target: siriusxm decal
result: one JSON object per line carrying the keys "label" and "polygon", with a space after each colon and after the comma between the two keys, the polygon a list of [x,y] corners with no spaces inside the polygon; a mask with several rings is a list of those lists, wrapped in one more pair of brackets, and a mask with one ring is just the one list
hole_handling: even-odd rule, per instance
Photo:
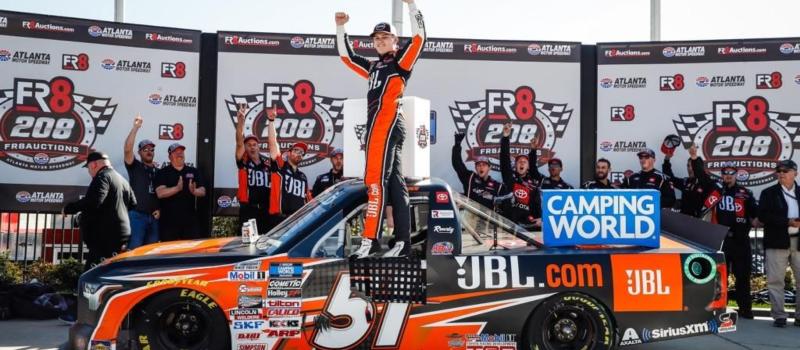
{"label": "siriusxm decal", "polygon": [[622,245],[637,245],[658,248],[660,228],[660,192],[653,190],[544,190],[542,197],[542,227],[544,244],[548,246],[563,246],[601,244]]}

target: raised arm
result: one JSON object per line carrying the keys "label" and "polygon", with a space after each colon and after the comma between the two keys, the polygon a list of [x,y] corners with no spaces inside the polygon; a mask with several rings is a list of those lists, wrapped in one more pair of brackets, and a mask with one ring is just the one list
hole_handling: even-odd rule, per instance
{"label": "raised arm", "polygon": [[538,156],[537,152],[538,136],[534,136],[530,142],[530,149],[528,154],[529,166],[529,173],[532,178],[538,181],[542,180],[544,176],[540,172],[538,168]]}
{"label": "raised arm", "polygon": [[422,51],[426,37],[425,26],[422,14],[421,14],[413,0],[403,0],[408,4],[409,14],[412,32],[412,36],[409,42],[402,48],[398,51],[398,62],[400,67],[407,71],[411,71]]}
{"label": "raised arm", "polygon": [[503,127],[503,131],[501,140],[500,155],[500,167],[503,183],[509,188],[513,187],[513,172],[511,163],[510,158],[510,142],[509,137],[511,133],[511,123],[506,123]]}
{"label": "raised arm", "polygon": [[349,20],[349,15],[343,12],[337,12],[335,15],[335,19],[337,27],[337,48],[341,59],[350,69],[363,78],[368,79],[368,75],[370,64],[368,59],[355,53],[348,39],[344,26]]}
{"label": "raised arm", "polygon": [[244,127],[245,115],[247,111],[246,104],[242,103],[239,107],[237,114],[237,121],[235,130],[236,134],[235,137],[236,143],[235,154],[235,158],[237,161],[241,159],[244,153],[244,137],[243,133],[244,131]]}
{"label": "raised arm", "polygon": [[471,173],[467,168],[463,161],[461,157],[461,153],[462,149],[460,144],[466,135],[462,133],[456,133],[454,136],[455,141],[452,150],[451,159],[452,165],[457,174],[458,177],[465,189],[469,181],[469,177]]}
{"label": "raised arm", "polygon": [[141,126],[143,122],[142,118],[138,113],[134,119],[133,125],[125,141],[124,146],[124,161],[126,165],[131,165],[135,159],[133,149],[135,140],[137,133]]}
{"label": "raised arm", "polygon": [[272,107],[274,108],[266,110],[268,121],[269,119],[268,128],[268,134],[269,150],[271,159],[276,159],[281,156],[281,152],[280,147],[277,140],[277,135],[275,127],[275,118],[277,115],[277,107]]}

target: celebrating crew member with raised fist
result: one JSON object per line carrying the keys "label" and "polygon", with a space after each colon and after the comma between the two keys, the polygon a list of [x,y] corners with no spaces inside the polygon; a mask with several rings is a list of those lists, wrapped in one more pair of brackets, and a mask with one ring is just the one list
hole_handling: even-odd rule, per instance
{"label": "celebrating crew member with raised fist", "polygon": [[277,140],[277,133],[274,125],[277,114],[277,108],[267,109],[269,150],[271,157],[270,165],[271,183],[269,213],[273,216],[272,220],[279,222],[299,209],[311,199],[311,193],[309,189],[306,175],[300,170],[299,165],[308,148],[304,142],[298,142],[293,144],[285,156],[282,153]]}
{"label": "celebrating crew member with raised fist", "polygon": [[251,219],[256,219],[256,223],[259,233],[266,233],[277,224],[274,220],[270,220],[269,211],[270,177],[270,159],[260,153],[258,136],[252,135],[244,135],[245,116],[247,112],[246,104],[241,104],[237,113],[235,158],[238,171],[237,175],[238,183],[237,197],[240,203],[239,214],[239,227]]}
{"label": "celebrating crew member with raised fist", "polygon": [[737,167],[731,163],[724,166],[721,171],[723,181],[718,188],[712,190],[703,204],[703,209],[711,212],[711,222],[729,227],[728,234],[723,243],[723,250],[729,270],[733,273],[736,279],[736,295],[739,317],[753,319],[750,289],[750,284],[752,257],[749,233],[758,214],[756,200],[751,190],[737,184],[736,175],[738,171]]}
{"label": "celebrating crew member with raised fist", "polygon": [[675,177],[670,160],[672,153],[666,153],[662,166],[662,170],[670,179],[674,187],[682,192],[682,197],[680,203],[680,210],[682,214],[698,217],[702,216],[704,200],[714,188],[716,183],[705,171],[703,159],[698,156],[696,144],[692,144],[688,150],[690,157],[687,161],[687,168],[688,178],[683,178]]}
{"label": "celebrating crew member with raised fist", "polygon": [[510,202],[503,211],[506,217],[523,226],[537,226],[541,224],[541,201],[539,189],[538,190],[539,182],[529,173],[529,163],[530,153],[535,152],[535,148],[537,140],[536,137],[531,138],[530,148],[526,154],[518,154],[515,158],[515,163],[513,171],[510,159],[510,137],[512,130],[512,123],[506,123],[503,127],[503,131],[501,140],[500,165],[503,182],[507,189],[513,193]]}
{"label": "celebrating crew member with raised fist", "polygon": [[408,191],[402,174],[400,160],[402,143],[405,137],[404,118],[399,108],[399,103],[413,68],[423,48],[426,36],[423,18],[413,0],[402,0],[408,4],[412,33],[412,38],[403,47],[398,47],[398,39],[389,23],[382,22],[375,26],[371,35],[379,58],[373,62],[353,52],[344,28],[350,17],[344,12],[336,12],[335,19],[337,30],[337,47],[342,61],[360,76],[368,80],[368,113],[367,122],[365,183],[368,191],[368,202],[365,223],[364,237],[359,248],[353,255],[362,258],[379,251],[380,247],[377,238],[385,216],[384,210],[388,199],[392,206],[395,227],[396,243],[384,256],[400,256],[409,254],[409,230],[410,220]]}
{"label": "celebrating crew member with raised fist", "polygon": [[134,119],[134,123],[124,143],[124,162],[130,185],[136,196],[138,205],[129,212],[131,234],[128,246],[131,250],[143,245],[154,243],[159,241],[158,219],[160,215],[158,204],[158,199],[155,192],[155,187],[153,183],[158,166],[154,161],[155,142],[147,139],[141,140],[138,145],[139,160],[134,156],[133,147],[136,136],[143,123],[142,115],[137,115]]}
{"label": "celebrating crew member with raised fist", "polygon": [[505,190],[504,185],[493,179],[490,174],[490,164],[488,158],[480,156],[475,159],[474,171],[469,171],[461,158],[461,143],[466,135],[462,133],[456,133],[454,136],[455,141],[452,150],[452,165],[463,187],[465,195],[471,199],[490,209],[495,209],[495,198],[502,195]]}

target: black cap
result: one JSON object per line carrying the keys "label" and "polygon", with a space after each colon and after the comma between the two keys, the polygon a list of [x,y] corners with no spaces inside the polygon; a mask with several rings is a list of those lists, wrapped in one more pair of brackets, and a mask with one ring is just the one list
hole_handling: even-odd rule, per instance
{"label": "black cap", "polygon": [[104,159],[109,159],[108,155],[103,152],[96,152],[98,151],[90,153],[87,157],[87,160],[83,167],[85,168],[88,167],[88,164],[94,161]]}
{"label": "black cap", "polygon": [[655,153],[652,149],[648,148],[645,149],[637,153],[638,158],[639,157],[648,156],[652,158],[655,158]]}
{"label": "black cap", "polygon": [[391,34],[396,36],[396,33],[393,28],[389,23],[385,22],[380,22],[382,23],[378,23],[374,28],[373,31],[370,35],[372,38],[375,34],[380,33],[386,33]]}
{"label": "black cap", "polygon": [[738,167],[732,162],[726,162],[721,169],[722,174],[725,175],[734,175],[738,172]]}
{"label": "black cap", "polygon": [[560,168],[563,168],[563,162],[558,158],[553,158],[548,161],[548,165],[549,167],[554,166],[556,166]]}
{"label": "black cap", "polygon": [[783,160],[777,163],[776,170],[783,169],[791,169],[796,171],[797,169],[797,165],[793,160],[787,159],[788,160]]}
{"label": "black cap", "polygon": [[172,143],[168,148],[168,154],[170,154],[174,152],[176,150],[180,148],[185,150],[186,148],[186,147],[179,143]]}
{"label": "black cap", "polygon": [[329,153],[329,157],[335,157],[339,155],[343,155],[343,152],[341,148],[335,148]]}
{"label": "black cap", "polygon": [[143,139],[145,140],[140,141],[138,145],[138,149],[141,150],[147,146],[151,146],[155,147],[155,143],[152,141],[148,139]]}

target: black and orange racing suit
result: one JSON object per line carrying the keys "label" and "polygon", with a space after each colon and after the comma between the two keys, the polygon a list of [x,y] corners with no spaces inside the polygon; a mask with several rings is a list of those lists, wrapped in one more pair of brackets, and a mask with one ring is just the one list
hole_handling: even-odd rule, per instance
{"label": "black and orange racing suit", "polygon": [[423,17],[414,3],[408,4],[413,35],[409,42],[398,50],[381,55],[377,60],[371,61],[362,56],[355,54],[342,25],[337,27],[337,45],[341,59],[347,66],[369,82],[367,127],[368,131],[366,139],[366,166],[364,178],[368,193],[368,200],[365,224],[364,237],[376,240],[384,218],[384,211],[387,194],[393,209],[394,231],[398,241],[408,241],[410,220],[408,191],[401,170],[400,160],[403,142],[405,138],[404,118],[400,110],[400,101],[414,65],[423,49],[425,38]]}
{"label": "black and orange racing suit", "polygon": [[[511,220],[524,227],[532,225],[534,220],[541,217],[541,201],[539,188],[539,183],[529,171],[525,175],[521,175],[512,169],[510,153],[510,142],[509,137],[503,136],[501,140],[500,163],[501,173],[505,186],[513,193],[510,204],[504,206],[504,215]],[[530,161],[531,153],[536,153],[536,149],[529,149],[527,157]]]}

